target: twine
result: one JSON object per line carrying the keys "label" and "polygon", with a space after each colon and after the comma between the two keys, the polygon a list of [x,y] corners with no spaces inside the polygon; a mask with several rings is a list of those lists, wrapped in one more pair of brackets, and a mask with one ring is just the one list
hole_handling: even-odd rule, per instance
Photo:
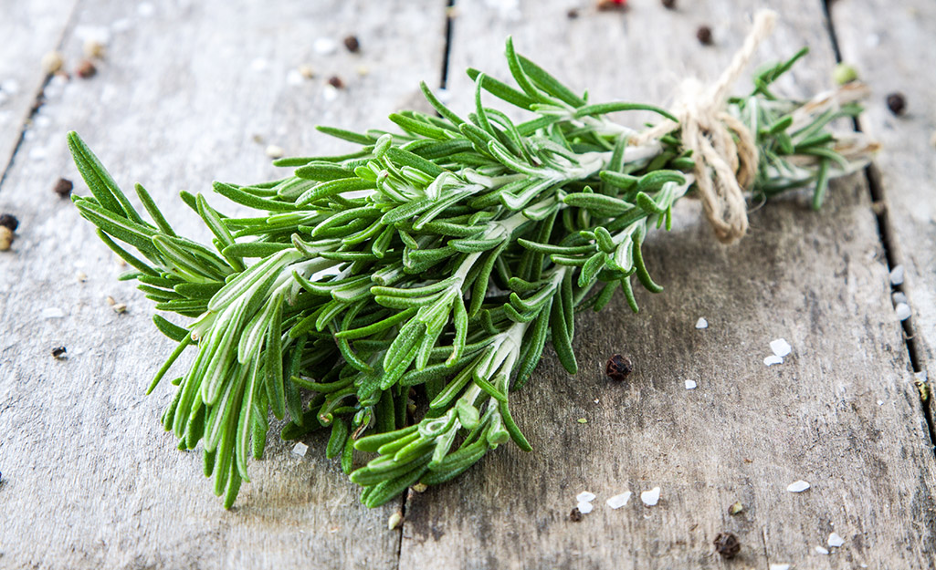
{"label": "twine", "polygon": [[754,136],[742,122],[725,111],[729,90],[745,70],[761,42],[771,34],[776,20],[776,12],[762,9],[755,17],[752,30],[717,82],[707,88],[697,81],[690,79],[683,82],[673,112],[680,122],[667,121],[639,134],[633,144],[641,144],[657,139],[681,126],[681,140],[684,147],[694,152],[696,181],[705,214],[719,241],[726,244],[734,242],[744,236],[748,228],[747,208],[743,189],[754,181],[758,162],[758,153]]}

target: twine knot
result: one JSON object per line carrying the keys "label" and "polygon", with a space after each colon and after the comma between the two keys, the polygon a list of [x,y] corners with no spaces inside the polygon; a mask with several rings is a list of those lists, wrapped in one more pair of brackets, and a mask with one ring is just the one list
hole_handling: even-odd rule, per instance
{"label": "twine knot", "polygon": [[755,180],[758,161],[758,153],[754,136],[743,122],[725,111],[730,88],[740,78],[760,44],[772,32],[776,19],[776,12],[762,9],[755,17],[753,27],[742,46],[716,83],[706,87],[696,80],[688,79],[681,84],[673,113],[679,119],[679,123],[668,121],[640,134],[634,142],[640,145],[681,127],[681,141],[684,147],[693,151],[696,181],[704,212],[718,239],[723,243],[731,243],[744,236],[748,228],[747,210],[744,189]]}

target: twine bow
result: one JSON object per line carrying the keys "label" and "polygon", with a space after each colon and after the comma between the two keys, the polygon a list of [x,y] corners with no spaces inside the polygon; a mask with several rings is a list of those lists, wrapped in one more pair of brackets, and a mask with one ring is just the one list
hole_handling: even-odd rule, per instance
{"label": "twine bow", "polygon": [[743,190],[755,179],[758,160],[758,153],[754,136],[742,122],[725,111],[729,90],[746,68],[761,42],[773,31],[777,13],[764,9],[755,16],[753,28],[728,67],[716,82],[707,88],[697,81],[690,79],[682,82],[673,112],[680,122],[666,121],[636,136],[634,144],[641,144],[658,138],[680,127],[683,147],[694,151],[696,181],[704,212],[718,239],[723,243],[731,243],[744,236],[748,228],[747,208]]}

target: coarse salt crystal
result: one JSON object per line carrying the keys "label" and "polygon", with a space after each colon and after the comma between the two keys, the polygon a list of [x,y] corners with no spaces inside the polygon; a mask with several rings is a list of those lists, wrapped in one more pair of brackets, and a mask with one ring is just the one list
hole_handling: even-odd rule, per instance
{"label": "coarse salt crystal", "polygon": [[48,155],[47,149],[43,147],[36,147],[30,150],[29,155],[30,159],[37,161],[41,161],[46,159]]}
{"label": "coarse salt crystal", "polygon": [[897,318],[901,321],[908,319],[911,315],[911,310],[908,304],[904,303],[898,303],[895,308]]}
{"label": "coarse salt crystal", "polygon": [[120,33],[129,30],[132,26],[131,20],[126,18],[122,18],[114,21],[111,25],[111,30],[116,33]]}
{"label": "coarse salt crystal", "polygon": [[280,147],[276,145],[268,145],[265,150],[267,156],[271,158],[276,159],[281,158],[286,152]]}
{"label": "coarse salt crystal", "polygon": [[821,546],[816,546],[815,548],[815,552],[819,553],[817,554],[827,555],[829,554],[829,550]]}
{"label": "coarse salt crystal", "polygon": [[695,325],[696,330],[697,329],[705,329],[708,327],[708,323],[706,319],[702,317],[700,317],[697,321]]}
{"label": "coarse salt crystal", "polygon": [[899,265],[894,267],[890,273],[890,281],[892,285],[896,286],[900,285],[904,283],[905,270],[903,265]]}
{"label": "coarse salt crystal", "polygon": [[905,293],[899,291],[895,291],[892,295],[892,299],[895,304],[903,303],[907,303],[908,299]]}
{"label": "coarse salt crystal", "polygon": [[330,102],[335,100],[338,96],[338,89],[333,86],[329,84],[323,87],[323,97],[326,101]]}
{"label": "coarse salt crystal", "polygon": [[770,347],[773,352],[776,356],[781,357],[787,356],[791,352],[792,348],[786,340],[782,338],[780,338],[770,342]]}
{"label": "coarse salt crystal", "polygon": [[687,390],[691,390],[696,388],[697,387],[697,383],[693,380],[686,380],[685,382],[685,386]]}
{"label": "coarse salt crystal", "polygon": [[301,442],[299,442],[292,448],[292,453],[298,456],[303,457],[307,454],[308,446]]}
{"label": "coarse salt crystal", "polygon": [[314,42],[313,47],[315,52],[321,55],[328,55],[334,53],[337,49],[337,42],[329,38],[319,38]]}
{"label": "coarse salt crystal", "polygon": [[0,82],[0,89],[10,95],[15,95],[19,90],[20,85],[18,81],[14,79],[8,79]]}
{"label": "coarse salt crystal", "polygon": [[137,11],[140,16],[145,18],[152,16],[155,12],[155,7],[152,3],[148,2],[142,2],[137,7]]}
{"label": "coarse salt crystal", "polygon": [[770,564],[769,569],[770,570],[790,570],[791,566],[790,564]]}
{"label": "coarse salt crystal", "polygon": [[54,307],[47,307],[42,310],[42,317],[48,319],[62,318],[65,316],[65,312],[61,309]]}
{"label": "coarse salt crystal", "polygon": [[606,500],[606,504],[613,509],[617,509],[627,505],[633,492],[628,491],[623,493],[613,496]]}
{"label": "coarse salt crystal", "polygon": [[794,493],[800,493],[810,488],[810,484],[803,480],[799,480],[787,486],[787,491]]}
{"label": "coarse salt crystal", "polygon": [[880,406],[884,405],[885,402],[881,400],[877,400],[877,404]]}
{"label": "coarse salt crystal", "polygon": [[764,358],[764,364],[768,366],[779,364],[783,364],[783,358],[779,356],[773,355]]}
{"label": "coarse salt crystal", "polygon": [[287,85],[293,86],[300,85],[306,80],[299,70],[293,69],[288,72],[286,77],[286,81]]}
{"label": "coarse salt crystal", "polygon": [[657,504],[659,500],[660,496],[660,487],[654,487],[652,490],[641,492],[641,501],[647,506],[653,506]]}
{"label": "coarse salt crystal", "polygon": [[576,496],[576,500],[580,503],[585,502],[589,502],[593,501],[596,497],[596,495],[592,493],[587,491],[583,491]]}
{"label": "coarse salt crystal", "polygon": [[845,540],[841,536],[834,532],[832,532],[827,539],[827,543],[829,547],[840,547],[845,544]]}
{"label": "coarse salt crystal", "polygon": [[591,502],[579,502],[577,506],[578,510],[583,514],[589,514],[594,508]]}

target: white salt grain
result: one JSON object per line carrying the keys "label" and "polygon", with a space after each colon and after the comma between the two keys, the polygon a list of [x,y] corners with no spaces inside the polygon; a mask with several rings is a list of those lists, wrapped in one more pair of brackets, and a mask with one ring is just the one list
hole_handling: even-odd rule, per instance
{"label": "white salt grain", "polygon": [[810,484],[803,480],[799,480],[787,486],[787,491],[794,493],[800,493],[810,488]]}
{"label": "white salt grain", "polygon": [[829,547],[840,547],[845,544],[845,540],[835,532],[832,532],[827,539],[827,543]]}
{"label": "white salt grain", "polygon": [[589,502],[593,501],[596,497],[596,495],[592,493],[587,491],[583,491],[576,496],[576,500],[580,503],[585,502]]}
{"label": "white salt grain", "polygon": [[335,100],[338,96],[338,89],[333,86],[329,84],[323,87],[323,97],[326,101],[330,102]]}
{"label": "white salt grain", "polygon": [[271,158],[276,159],[281,158],[285,153],[284,149],[276,145],[268,145],[265,150],[267,156]]}
{"label": "white salt grain", "polygon": [[36,147],[31,149],[29,153],[29,158],[35,161],[42,161],[46,159],[48,155],[47,149],[43,147]]}
{"label": "white salt grain", "polygon": [[8,79],[0,82],[0,89],[10,95],[15,95],[19,90],[20,85],[18,81],[14,79]]}
{"label": "white salt grain", "polygon": [[119,33],[127,31],[132,27],[132,23],[130,19],[124,18],[113,21],[111,25],[111,30],[116,33]]}
{"label": "white salt grain", "polygon": [[772,355],[764,358],[764,364],[768,366],[779,364],[783,364],[783,357]]}
{"label": "white salt grain", "polygon": [[583,514],[589,514],[594,508],[591,502],[579,502],[577,506],[578,510]]}
{"label": "white salt grain", "polygon": [[319,38],[314,42],[313,47],[315,52],[321,55],[329,55],[333,53],[337,50],[337,42],[329,38]]}
{"label": "white salt grain", "polygon": [[654,487],[652,490],[643,492],[641,494],[641,501],[647,506],[653,506],[657,504],[659,500],[660,496],[660,487]]}
{"label": "white salt grain", "polygon": [[877,404],[880,406],[884,405],[885,402],[881,400],[877,400]]}
{"label": "white salt grain", "polygon": [[890,280],[891,284],[895,286],[902,285],[904,282],[905,271],[903,265],[897,265],[890,273]]}
{"label": "white salt grain", "polygon": [[305,79],[301,72],[297,69],[293,69],[288,72],[286,77],[286,81],[287,85],[293,86],[300,85],[305,81]]}
{"label": "white salt grain", "polygon": [[829,550],[821,546],[816,546],[815,548],[815,552],[822,555],[827,555],[829,554]]}
{"label": "white salt grain", "polygon": [[292,448],[292,453],[298,456],[303,457],[307,454],[308,446],[301,442],[299,442]]}
{"label": "white salt grain", "polygon": [[142,17],[147,18],[151,16],[155,13],[155,7],[152,3],[148,2],[142,2],[137,7],[137,13]]}
{"label": "white salt grain", "polygon": [[787,356],[791,352],[792,348],[786,340],[782,338],[780,338],[770,342],[770,347],[773,352],[776,356],[781,357]]}
{"label": "white salt grain", "polygon": [[691,380],[686,380],[685,382],[685,386],[687,390],[691,390],[696,388],[697,387],[697,383],[695,381]]}
{"label": "white salt grain", "polygon": [[43,309],[41,314],[43,318],[50,319],[63,318],[65,315],[64,311],[58,308],[52,307],[48,307]]}
{"label": "white salt grain", "polygon": [[895,308],[897,318],[901,321],[908,319],[911,315],[911,310],[908,304],[904,303],[898,303]]}
{"label": "white salt grain", "polygon": [[633,492],[629,491],[613,496],[607,499],[606,503],[609,507],[613,509],[617,509],[627,505]]}
{"label": "white salt grain", "polygon": [[705,329],[708,327],[708,323],[706,319],[701,317],[700,317],[696,323],[695,326],[696,329]]}
{"label": "white salt grain", "polygon": [[899,291],[895,291],[892,295],[892,297],[894,304],[905,303],[908,301],[907,297],[904,293]]}
{"label": "white salt grain", "polygon": [[770,564],[769,566],[769,570],[790,570],[791,566],[790,564]]}

